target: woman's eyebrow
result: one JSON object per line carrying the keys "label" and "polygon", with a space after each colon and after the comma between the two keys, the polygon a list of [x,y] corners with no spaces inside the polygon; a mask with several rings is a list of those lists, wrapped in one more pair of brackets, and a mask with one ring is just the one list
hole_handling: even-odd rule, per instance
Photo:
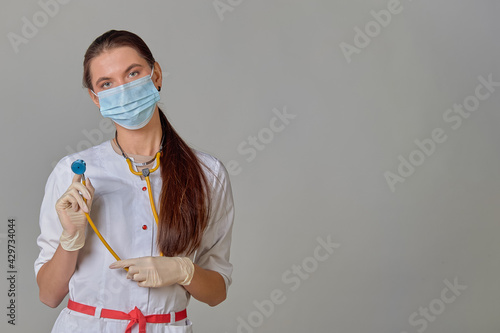
{"label": "woman's eyebrow", "polygon": [[95,86],[98,86],[101,81],[106,81],[112,79],[108,77],[102,77],[100,78],[96,81]]}
{"label": "woman's eyebrow", "polygon": [[[133,64],[132,64],[125,69],[123,73],[125,74],[129,72],[129,71],[135,67],[144,67],[140,64],[135,63]],[[102,77],[98,79],[95,84],[97,86],[100,82],[110,80],[112,79],[109,77]]]}
{"label": "woman's eyebrow", "polygon": [[142,65],[135,63],[133,64],[132,64],[128,67],[127,68],[124,72],[124,74],[127,74],[129,71],[135,67],[143,67]]}

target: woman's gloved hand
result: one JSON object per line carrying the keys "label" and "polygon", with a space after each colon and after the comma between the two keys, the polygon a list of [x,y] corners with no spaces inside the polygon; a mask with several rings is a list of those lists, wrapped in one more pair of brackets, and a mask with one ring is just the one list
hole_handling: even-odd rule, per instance
{"label": "woman's gloved hand", "polygon": [[183,285],[189,285],[194,275],[194,265],[189,257],[169,257],[158,256],[154,257],[145,257],[121,260],[114,263],[108,266],[113,269],[129,267],[127,278],[137,282],[140,287],[159,287],[168,286],[177,283]]}
{"label": "woman's gloved hand", "polygon": [[[86,180],[86,186],[81,183],[82,175],[75,175],[73,178],[73,182],[66,191],[57,201],[55,207],[61,224],[64,229],[60,238],[60,243],[62,248],[68,251],[75,251],[83,247],[85,242],[85,231],[87,223],[86,217],[84,213],[89,213],[92,203],[92,199],[95,191],[89,179]],[[87,200],[86,204],[83,198]]]}

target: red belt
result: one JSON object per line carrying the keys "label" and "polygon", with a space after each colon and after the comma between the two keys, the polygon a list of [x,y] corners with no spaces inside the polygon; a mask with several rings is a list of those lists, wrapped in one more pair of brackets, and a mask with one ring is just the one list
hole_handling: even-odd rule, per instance
{"label": "red belt", "polygon": [[131,329],[135,323],[139,323],[139,333],[146,333],[146,323],[172,323],[176,321],[182,320],[187,318],[187,313],[186,309],[178,312],[174,312],[167,314],[160,314],[144,316],[140,310],[136,307],[128,313],[125,312],[107,309],[101,309],[99,313],[96,316],[96,307],[91,306],[68,300],[68,309],[85,314],[97,317],[103,318],[123,320],[129,320],[129,324],[126,328],[125,333],[131,333]]}

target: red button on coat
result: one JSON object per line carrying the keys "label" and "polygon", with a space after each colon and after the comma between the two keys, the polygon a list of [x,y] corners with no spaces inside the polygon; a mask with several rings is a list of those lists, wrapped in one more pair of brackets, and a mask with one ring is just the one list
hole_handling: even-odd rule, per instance
{"label": "red button on coat", "polygon": [[147,187],[143,187],[142,190],[145,191],[147,190]]}
{"label": "red button on coat", "polygon": [[143,225],[142,228],[144,230],[148,229],[147,228],[147,225]]}

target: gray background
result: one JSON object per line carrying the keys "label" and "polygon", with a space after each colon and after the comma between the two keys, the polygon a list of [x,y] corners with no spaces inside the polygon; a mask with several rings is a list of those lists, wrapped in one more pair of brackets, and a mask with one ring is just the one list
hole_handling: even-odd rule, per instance
{"label": "gray background", "polygon": [[[212,1],[71,1],[60,5],[56,13],[43,22],[42,6],[36,1],[2,1],[0,55],[2,70],[0,139],[2,143],[1,185],[0,266],[7,276],[7,217],[17,219],[17,326],[7,325],[7,278],[0,278],[1,332],[49,332],[59,312],[40,303],[32,265],[37,256],[38,216],[46,180],[55,162],[70,152],[87,147],[91,138],[97,144],[113,136],[98,129],[102,118],[81,85],[83,53],[95,37],[110,29],[127,29],[142,36],[166,73],[160,104],[177,130],[194,147],[212,154],[227,164],[236,160],[241,168],[231,176],[236,208],[231,260],[234,264],[233,283],[226,301],[213,309],[193,299],[188,309],[196,332],[378,332],[383,333],[420,332],[500,332],[499,242],[500,190],[499,118],[500,86],[455,130],[443,117],[449,109],[475,94],[479,75],[500,83],[499,2],[491,0],[401,0],[399,13],[391,16],[391,22],[377,32],[372,11],[386,10],[392,1],[272,0],[220,0],[232,9],[219,15]],[[441,128],[447,138],[392,192],[384,175],[388,171],[397,173],[400,154],[404,159],[423,157],[414,141],[429,139],[434,128]],[[362,30],[372,28],[371,42],[348,60],[340,47],[342,42],[355,45],[356,26]],[[38,31],[15,50],[7,34],[22,35],[23,17],[32,22],[34,17],[40,20]],[[269,128],[275,109],[297,116],[271,138]],[[341,245],[323,261],[313,259],[319,238],[328,239]],[[269,299],[274,289],[283,292],[282,304],[276,304],[271,314],[263,315],[255,304]],[[247,137],[260,135],[266,143],[251,161],[240,147],[250,147]],[[446,286],[454,281],[467,289],[452,293]],[[304,264],[309,273],[292,273],[292,268]],[[417,313],[428,308],[430,320]],[[237,329],[242,321],[254,325]],[[286,278],[301,282],[298,288]]]}

